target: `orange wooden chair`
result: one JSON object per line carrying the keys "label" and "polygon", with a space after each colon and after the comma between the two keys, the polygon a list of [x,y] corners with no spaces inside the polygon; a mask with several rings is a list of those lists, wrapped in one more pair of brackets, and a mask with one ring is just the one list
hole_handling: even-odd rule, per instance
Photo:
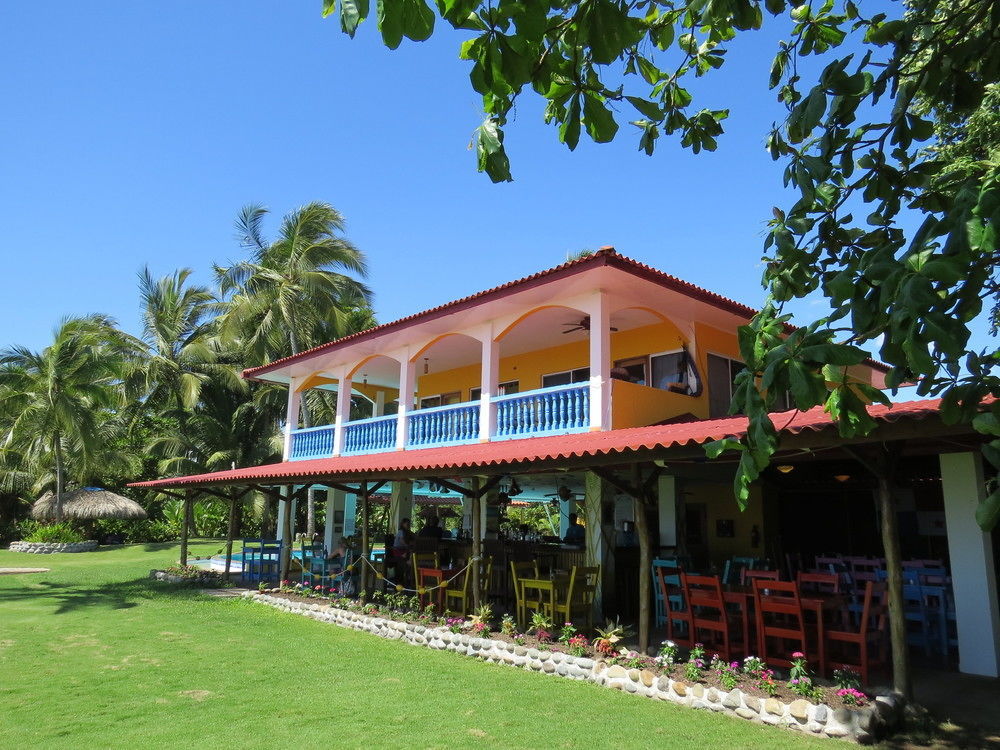
{"label": "orange wooden chair", "polygon": [[837,594],[841,593],[840,582],[840,578],[837,574],[831,573],[809,573],[800,571],[795,578],[801,592],[815,592],[823,594]]}
{"label": "orange wooden chair", "polygon": [[870,684],[870,672],[872,667],[885,667],[887,663],[886,652],[886,623],[887,619],[886,588],[885,583],[869,582],[866,585],[861,619],[857,630],[826,629],[824,636],[830,645],[857,647],[857,661],[847,660],[847,648],[834,648],[832,658],[828,653],[827,660],[828,668],[848,668],[857,670],[860,674],[863,684]]}
{"label": "orange wooden chair", "polygon": [[[716,651],[725,662],[732,661],[734,653],[745,653],[744,636],[738,624],[730,621],[719,578],[715,576],[698,576],[681,573],[680,577],[686,603],[690,612],[691,631],[693,639],[702,641],[709,651]],[[710,637],[702,638],[700,633],[707,633]]]}
{"label": "orange wooden chair", "polygon": [[741,585],[749,586],[753,580],[758,579],[780,581],[780,572],[777,570],[757,570],[745,569],[741,571]]}
{"label": "orange wooden chair", "polygon": [[758,656],[768,664],[790,667],[792,662],[791,654],[797,651],[808,656],[809,649],[797,583],[758,578],[754,578],[753,584],[758,643],[757,648]]}

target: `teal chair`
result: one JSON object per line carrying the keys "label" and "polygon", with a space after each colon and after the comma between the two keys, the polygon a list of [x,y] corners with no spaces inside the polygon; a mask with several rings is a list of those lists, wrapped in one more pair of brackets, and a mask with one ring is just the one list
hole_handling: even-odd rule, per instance
{"label": "teal chair", "polygon": [[754,570],[759,562],[757,558],[749,557],[733,557],[725,561],[722,579],[724,585],[740,583],[742,571],[746,569]]}
{"label": "teal chair", "polygon": [[300,579],[303,584],[328,586],[329,575],[324,544],[301,541],[301,574]]}

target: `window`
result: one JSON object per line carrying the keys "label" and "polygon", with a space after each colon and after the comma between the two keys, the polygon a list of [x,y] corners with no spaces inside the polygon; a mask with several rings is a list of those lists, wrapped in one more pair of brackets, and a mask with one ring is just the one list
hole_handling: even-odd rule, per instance
{"label": "window", "polygon": [[[515,380],[513,381],[507,381],[498,384],[498,395],[509,395],[519,393],[519,381]],[[476,387],[471,389],[470,390],[470,401],[476,401],[481,399],[481,387]]]}
{"label": "window", "polygon": [[589,367],[584,367],[566,371],[548,374],[542,376],[542,387],[545,388],[582,382],[587,382],[590,378],[590,372]]}
{"label": "window", "polygon": [[707,358],[708,367],[709,409],[711,418],[723,417],[728,415],[732,397],[735,378],[746,367],[743,363],[736,360],[721,356],[709,354]]}
{"label": "window", "polygon": [[659,389],[680,391],[687,394],[689,385],[688,378],[688,355],[682,350],[650,356],[652,376],[651,385]]}
{"label": "window", "polygon": [[[647,385],[648,380],[647,375],[648,365],[648,361],[646,357],[637,357],[614,362],[614,369],[628,375],[627,380],[638,385]],[[616,377],[613,372],[612,377]]]}
{"label": "window", "polygon": [[420,399],[420,409],[456,404],[461,402],[461,392],[452,392],[433,396],[424,397]]}

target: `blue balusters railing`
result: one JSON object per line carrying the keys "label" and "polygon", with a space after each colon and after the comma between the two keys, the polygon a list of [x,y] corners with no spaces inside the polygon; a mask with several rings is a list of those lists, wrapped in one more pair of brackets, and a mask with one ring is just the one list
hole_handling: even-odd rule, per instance
{"label": "blue balusters railing", "polygon": [[303,429],[293,430],[291,434],[291,440],[289,456],[289,460],[300,460],[333,456],[334,427],[328,425]]}
{"label": "blue balusters railing", "polygon": [[590,385],[577,383],[564,386],[549,387],[521,393],[495,397],[493,400],[497,408],[497,438],[560,434],[583,431],[590,427]]}
{"label": "blue balusters railing", "polygon": [[457,405],[422,409],[409,414],[407,447],[425,447],[462,444],[476,441],[479,437],[480,402],[476,401]]}
{"label": "blue balusters railing", "polygon": [[351,421],[343,425],[343,454],[363,454],[392,450],[396,447],[397,425],[398,421],[396,415],[391,415]]}

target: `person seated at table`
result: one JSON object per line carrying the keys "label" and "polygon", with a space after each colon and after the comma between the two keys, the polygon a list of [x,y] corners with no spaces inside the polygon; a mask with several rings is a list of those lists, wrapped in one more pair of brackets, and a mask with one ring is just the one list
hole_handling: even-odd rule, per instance
{"label": "person seated at table", "polygon": [[342,561],[346,554],[346,549],[342,543],[335,546],[332,550],[328,550],[325,559],[328,561],[333,561],[339,559]]}
{"label": "person seated at table", "polygon": [[414,539],[414,535],[411,529],[411,523],[409,518],[403,518],[400,522],[399,528],[394,536],[391,554],[393,558],[404,561],[408,560],[412,551]]}
{"label": "person seated at table", "polygon": [[584,544],[586,536],[585,527],[578,523],[578,515],[572,512],[569,516],[569,523],[566,534],[562,541],[567,544],[580,545]]}
{"label": "person seated at table", "polygon": [[418,536],[422,538],[430,538],[440,541],[443,531],[440,525],[439,519],[437,515],[430,515],[425,524],[418,533]]}

